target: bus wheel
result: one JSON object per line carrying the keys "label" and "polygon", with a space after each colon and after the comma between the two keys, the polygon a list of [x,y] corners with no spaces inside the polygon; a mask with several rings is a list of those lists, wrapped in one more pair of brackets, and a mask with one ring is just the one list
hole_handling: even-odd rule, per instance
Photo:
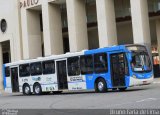
{"label": "bus wheel", "polygon": [[97,85],[95,87],[95,91],[99,93],[103,93],[107,91],[107,87],[105,86],[107,86],[105,80],[103,78],[99,78],[101,79],[98,79],[95,85]]}
{"label": "bus wheel", "polygon": [[29,85],[27,84],[26,83],[23,87],[23,94],[26,95],[30,95],[31,94],[31,90]]}
{"label": "bus wheel", "polygon": [[119,91],[124,91],[128,88],[125,87],[123,88],[119,88],[118,87]]}
{"label": "bus wheel", "polygon": [[36,83],[35,85],[34,83],[33,90],[35,95],[41,95],[42,93],[42,89],[40,84]]}

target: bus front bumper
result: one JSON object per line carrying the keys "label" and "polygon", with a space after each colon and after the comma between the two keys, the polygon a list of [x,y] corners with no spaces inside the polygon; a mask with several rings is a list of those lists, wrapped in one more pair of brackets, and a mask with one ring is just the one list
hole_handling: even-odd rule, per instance
{"label": "bus front bumper", "polygon": [[144,85],[148,85],[152,83],[153,83],[154,78],[153,77],[146,79],[139,79],[132,77],[130,79],[130,84],[129,85],[130,87],[135,86]]}

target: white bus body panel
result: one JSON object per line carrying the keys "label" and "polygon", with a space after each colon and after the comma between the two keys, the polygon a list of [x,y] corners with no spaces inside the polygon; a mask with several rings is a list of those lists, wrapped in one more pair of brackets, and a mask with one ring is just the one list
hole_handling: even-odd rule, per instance
{"label": "white bus body panel", "polygon": [[57,76],[54,74],[49,74],[47,75],[43,75],[41,79],[42,82],[40,82],[42,89],[43,92],[54,91],[58,91],[58,87]]}
{"label": "white bus body panel", "polygon": [[6,85],[5,92],[10,93],[12,93],[12,86],[11,81],[11,77],[6,77]]}
{"label": "white bus body panel", "polygon": [[23,89],[22,88],[25,83],[29,84],[31,89],[31,92],[33,92],[33,86],[35,83],[39,83],[41,85],[42,91],[43,92],[54,91],[58,91],[58,89],[57,78],[55,74],[49,74],[47,75],[40,75],[34,76],[24,77],[20,77],[19,80],[20,88],[20,92],[23,92]]}
{"label": "white bus body panel", "polygon": [[130,78],[130,86],[129,84],[130,88],[132,86],[144,85],[152,83],[154,79],[153,77],[146,79],[138,79],[131,77]]}
{"label": "white bus body panel", "polygon": [[31,77],[32,76],[27,76],[29,77],[19,77],[19,88],[20,92],[23,92],[23,86],[25,83],[29,84],[31,91],[32,93],[33,91],[33,81]]}
{"label": "white bus body panel", "polygon": [[68,90],[72,90],[70,91],[77,90],[86,90],[87,89],[86,86],[86,79],[85,75],[82,75],[78,76],[68,76],[67,80],[68,78]]}

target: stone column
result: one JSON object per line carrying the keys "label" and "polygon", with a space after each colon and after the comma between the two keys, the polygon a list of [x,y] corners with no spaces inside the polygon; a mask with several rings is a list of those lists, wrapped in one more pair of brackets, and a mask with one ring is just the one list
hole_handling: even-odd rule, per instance
{"label": "stone column", "polygon": [[70,51],[73,52],[80,51],[86,49],[88,49],[88,41],[87,24],[86,14],[85,5],[85,0],[66,0],[67,6],[68,23],[69,40],[70,44]]}
{"label": "stone column", "polygon": [[46,56],[48,56],[53,54],[57,55],[55,54],[62,54],[64,53],[63,48],[63,41],[62,36],[63,38],[62,31],[61,14],[60,6],[56,4],[50,3],[49,4],[47,0],[44,0],[43,2],[42,9],[43,25],[44,42],[45,57]]}
{"label": "stone column", "polygon": [[156,30],[157,38],[157,42],[158,48],[157,46],[159,55],[160,57],[160,20],[158,18],[156,21]]}
{"label": "stone column", "polygon": [[0,43],[0,90],[3,90],[3,56],[2,47],[2,43]]}
{"label": "stone column", "polygon": [[100,47],[105,47],[115,45],[117,45],[117,35],[116,24],[115,15],[114,0],[96,0],[97,12],[97,17],[99,36],[99,41]]}
{"label": "stone column", "polygon": [[17,1],[18,0],[14,0],[14,9],[12,14],[15,15],[12,17],[15,17],[14,25],[13,30],[14,31],[13,38],[14,39],[13,42],[14,42],[14,46],[13,46],[15,51],[14,52],[14,60],[11,61],[17,61],[21,60],[23,56],[22,51],[23,50],[22,43],[22,37],[21,24],[21,20],[20,5],[19,0]]}
{"label": "stone column", "polygon": [[149,22],[148,9],[147,0],[130,0],[131,4],[131,9],[132,21],[133,33],[134,43],[143,44],[147,46],[149,51],[151,51],[151,40],[150,31]]}

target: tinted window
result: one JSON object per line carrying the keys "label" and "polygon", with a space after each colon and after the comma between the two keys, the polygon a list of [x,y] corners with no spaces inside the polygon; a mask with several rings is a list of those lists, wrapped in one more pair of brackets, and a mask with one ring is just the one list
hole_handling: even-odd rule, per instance
{"label": "tinted window", "polygon": [[19,73],[20,77],[25,77],[30,76],[30,68],[29,64],[22,64],[24,65],[20,65],[19,68]]}
{"label": "tinted window", "polygon": [[94,64],[95,72],[97,73],[106,72],[108,69],[107,58],[107,54],[105,53],[98,53],[100,54],[95,54],[94,57]]}
{"label": "tinted window", "polygon": [[41,75],[42,73],[42,67],[41,62],[35,62],[37,63],[32,63],[30,64],[31,74],[31,75],[35,76],[33,75]]}
{"label": "tinted window", "polygon": [[129,69],[127,59],[126,54],[124,58],[125,58],[125,75],[129,75]]}
{"label": "tinted window", "polygon": [[8,77],[10,76],[10,69],[11,68],[7,67],[5,69],[5,76]]}
{"label": "tinted window", "polygon": [[73,58],[69,58],[67,59],[68,67],[68,75],[71,76],[80,75],[80,70],[79,57],[71,57]]}
{"label": "tinted window", "polygon": [[54,61],[46,61],[42,63],[43,67],[43,74],[54,74],[55,72],[55,65]]}
{"label": "tinted window", "polygon": [[89,74],[93,73],[93,59],[92,55],[87,55],[85,56],[81,56],[80,60],[81,72],[83,74]]}
{"label": "tinted window", "polygon": [[124,53],[122,53],[118,55],[119,65],[119,69],[118,67],[119,71],[119,75],[120,73],[121,75],[125,74],[125,57]]}
{"label": "tinted window", "polygon": [[132,70],[135,72],[148,72],[152,71],[151,61],[150,60],[149,56],[147,52],[133,52],[132,55],[132,62],[131,60]]}

